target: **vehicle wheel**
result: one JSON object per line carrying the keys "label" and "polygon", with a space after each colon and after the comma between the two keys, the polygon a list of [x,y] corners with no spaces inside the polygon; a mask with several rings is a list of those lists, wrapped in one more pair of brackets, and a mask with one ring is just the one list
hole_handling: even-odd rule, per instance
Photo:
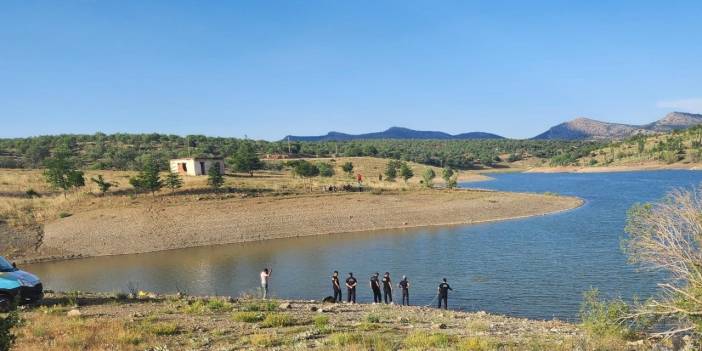
{"label": "vehicle wheel", "polygon": [[4,295],[0,295],[0,313],[5,313],[10,311],[12,306],[12,299],[10,296]]}

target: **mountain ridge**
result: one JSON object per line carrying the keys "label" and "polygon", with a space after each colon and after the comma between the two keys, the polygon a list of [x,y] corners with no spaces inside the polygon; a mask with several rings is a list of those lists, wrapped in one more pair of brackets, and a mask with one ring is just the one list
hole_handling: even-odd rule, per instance
{"label": "mountain ridge", "polygon": [[614,123],[601,121],[584,117],[579,117],[552,127],[546,131],[532,138],[535,140],[581,140],[585,139],[598,140],[614,140],[627,138],[638,134],[647,135],[663,132],[669,132],[675,130],[688,128],[702,123],[702,114],[696,114],[681,112],[671,112],[662,118],[649,124],[641,125]]}
{"label": "mountain ridge", "polygon": [[[638,134],[647,135],[688,128],[702,123],[702,114],[697,114],[682,112],[673,112],[666,114],[663,118],[647,124],[640,125],[607,122],[584,117],[578,117],[551,127],[548,130],[530,139],[537,140],[613,140],[624,139]],[[484,132],[471,132],[454,134],[438,131],[425,131],[393,126],[383,131],[358,134],[351,134],[335,131],[331,131],[324,135],[308,136],[287,135],[282,140],[299,141],[344,141],[378,139],[459,140],[505,139],[505,137],[492,133]]]}
{"label": "mountain ridge", "polygon": [[333,131],[328,132],[326,135],[314,136],[302,136],[288,135],[282,140],[299,141],[342,141],[357,140],[380,139],[420,139],[455,140],[478,139],[505,139],[501,135],[483,132],[470,132],[457,134],[453,135],[448,133],[437,131],[424,131],[395,126],[389,128],[384,131],[358,134],[350,134]]}

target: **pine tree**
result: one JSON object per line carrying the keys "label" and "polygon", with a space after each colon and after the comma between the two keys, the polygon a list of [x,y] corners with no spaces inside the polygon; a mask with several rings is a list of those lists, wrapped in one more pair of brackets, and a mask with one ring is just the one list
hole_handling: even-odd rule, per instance
{"label": "pine tree", "polygon": [[160,178],[158,165],[152,160],[148,160],[145,164],[143,168],[137,176],[130,178],[129,183],[136,189],[140,191],[150,191],[155,197],[155,192],[161,189],[163,185],[162,181]]}
{"label": "pine tree", "polygon": [[84,173],[82,171],[76,170],[65,154],[59,153],[54,157],[46,160],[45,164],[46,168],[44,175],[47,182],[54,188],[63,190],[65,196],[68,190],[75,187],[81,187],[85,185]]}
{"label": "pine tree", "polygon": [[408,180],[414,176],[414,174],[413,170],[409,167],[407,163],[403,162],[400,167],[400,177],[407,183]]}
{"label": "pine tree", "polygon": [[110,188],[118,186],[118,182],[112,182],[106,181],[102,175],[97,175],[99,176],[91,178],[92,182],[96,183],[102,195],[104,195]]}
{"label": "pine tree", "polygon": [[224,179],[220,170],[219,164],[218,164],[211,166],[208,171],[208,185],[214,189],[216,190],[222,187],[224,183]]}
{"label": "pine tree", "polygon": [[163,185],[168,188],[170,189],[172,194],[178,189],[182,187],[183,183],[182,179],[178,173],[170,172],[169,172],[163,180]]}

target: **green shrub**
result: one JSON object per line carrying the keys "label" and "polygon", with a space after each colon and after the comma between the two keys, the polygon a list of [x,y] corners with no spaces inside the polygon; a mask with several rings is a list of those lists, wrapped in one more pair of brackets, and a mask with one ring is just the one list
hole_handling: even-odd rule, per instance
{"label": "green shrub", "polygon": [[159,323],[151,324],[145,324],[145,329],[149,332],[154,335],[161,336],[165,336],[174,335],[178,333],[178,325],[174,323],[164,322]]}
{"label": "green shrub", "polygon": [[[479,337],[468,337],[461,340],[457,346],[457,350],[468,351],[485,351],[499,349],[499,347],[493,340],[483,337]],[[544,348],[530,348],[536,350],[540,350]]]}
{"label": "green shrub", "polygon": [[584,299],[580,309],[581,327],[591,334],[597,336],[615,336],[623,338],[629,338],[634,335],[630,324],[623,318],[628,315],[630,311],[629,305],[621,299],[605,300],[601,298],[599,290],[592,289],[584,293]]}
{"label": "green shrub", "polygon": [[0,317],[0,351],[9,351],[16,339],[16,336],[12,332],[12,328],[13,328],[19,325],[20,321],[19,315],[15,310],[4,317]]}
{"label": "green shrub", "polygon": [[278,340],[272,335],[268,334],[254,334],[249,337],[249,342],[256,347],[267,348],[273,347],[279,344]]}
{"label": "green shrub", "polygon": [[183,312],[189,314],[203,314],[208,311],[205,300],[195,300],[188,304],[183,308]]}
{"label": "green shrub", "polygon": [[227,312],[233,310],[234,306],[231,304],[222,300],[217,299],[213,299],[209,300],[200,299],[192,302],[183,308],[183,312],[190,314],[202,314],[210,312]]}
{"label": "green shrub", "polygon": [[329,317],[324,315],[318,315],[314,317],[313,321],[315,326],[319,329],[324,329],[328,326],[329,322]]}
{"label": "green shrub", "polygon": [[409,348],[427,349],[436,348],[446,348],[452,345],[454,341],[449,335],[440,333],[436,333],[418,332],[420,331],[409,334],[404,340],[404,345]]}
{"label": "green shrub", "polygon": [[249,303],[243,307],[244,312],[245,311],[276,311],[278,308],[278,303],[272,300],[267,300],[269,301],[262,301]]}
{"label": "green shrub", "polygon": [[333,166],[327,163],[317,163],[317,167],[319,171],[319,175],[322,177],[331,177],[335,174]]}
{"label": "green shrub", "polygon": [[330,336],[329,340],[332,345],[346,349],[356,349],[380,351],[389,350],[395,350],[399,348],[399,345],[396,345],[386,336],[375,334],[369,335],[365,335],[357,333],[337,333]]}
{"label": "green shrub", "polygon": [[33,189],[32,188],[28,188],[30,189],[26,190],[25,195],[29,198],[40,197],[41,195]]}
{"label": "green shrub", "polygon": [[294,325],[295,321],[292,316],[282,313],[271,313],[266,316],[260,326],[266,328],[279,327],[285,327]]}
{"label": "green shrub", "polygon": [[370,314],[366,316],[365,320],[369,323],[380,323],[380,317],[377,315],[374,314]]}
{"label": "green shrub", "polygon": [[330,336],[330,341],[333,345],[340,346],[346,346],[352,344],[360,343],[363,339],[361,334],[355,333],[338,333]]}
{"label": "green shrub", "polygon": [[232,316],[232,317],[235,321],[249,323],[254,323],[262,321],[265,317],[265,314],[258,312],[245,311],[241,311],[239,312],[235,312]]}
{"label": "green shrub", "polygon": [[212,299],[207,302],[207,307],[210,311],[217,312],[227,312],[233,310],[233,306],[231,303],[218,299]]}

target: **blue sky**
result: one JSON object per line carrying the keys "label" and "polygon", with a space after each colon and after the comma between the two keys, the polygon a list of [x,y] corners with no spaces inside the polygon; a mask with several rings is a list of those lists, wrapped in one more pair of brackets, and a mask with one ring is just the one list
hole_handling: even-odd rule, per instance
{"label": "blue sky", "polygon": [[451,132],[486,131],[517,138],[531,137],[560,122],[580,116],[621,123],[648,123],[673,110],[702,113],[702,24],[702,2],[698,1],[251,1],[61,1],[7,0],[0,2],[0,137],[69,133],[154,132],[244,137],[275,140],[287,134],[316,135],[333,130],[352,133],[376,131],[392,126]]}

